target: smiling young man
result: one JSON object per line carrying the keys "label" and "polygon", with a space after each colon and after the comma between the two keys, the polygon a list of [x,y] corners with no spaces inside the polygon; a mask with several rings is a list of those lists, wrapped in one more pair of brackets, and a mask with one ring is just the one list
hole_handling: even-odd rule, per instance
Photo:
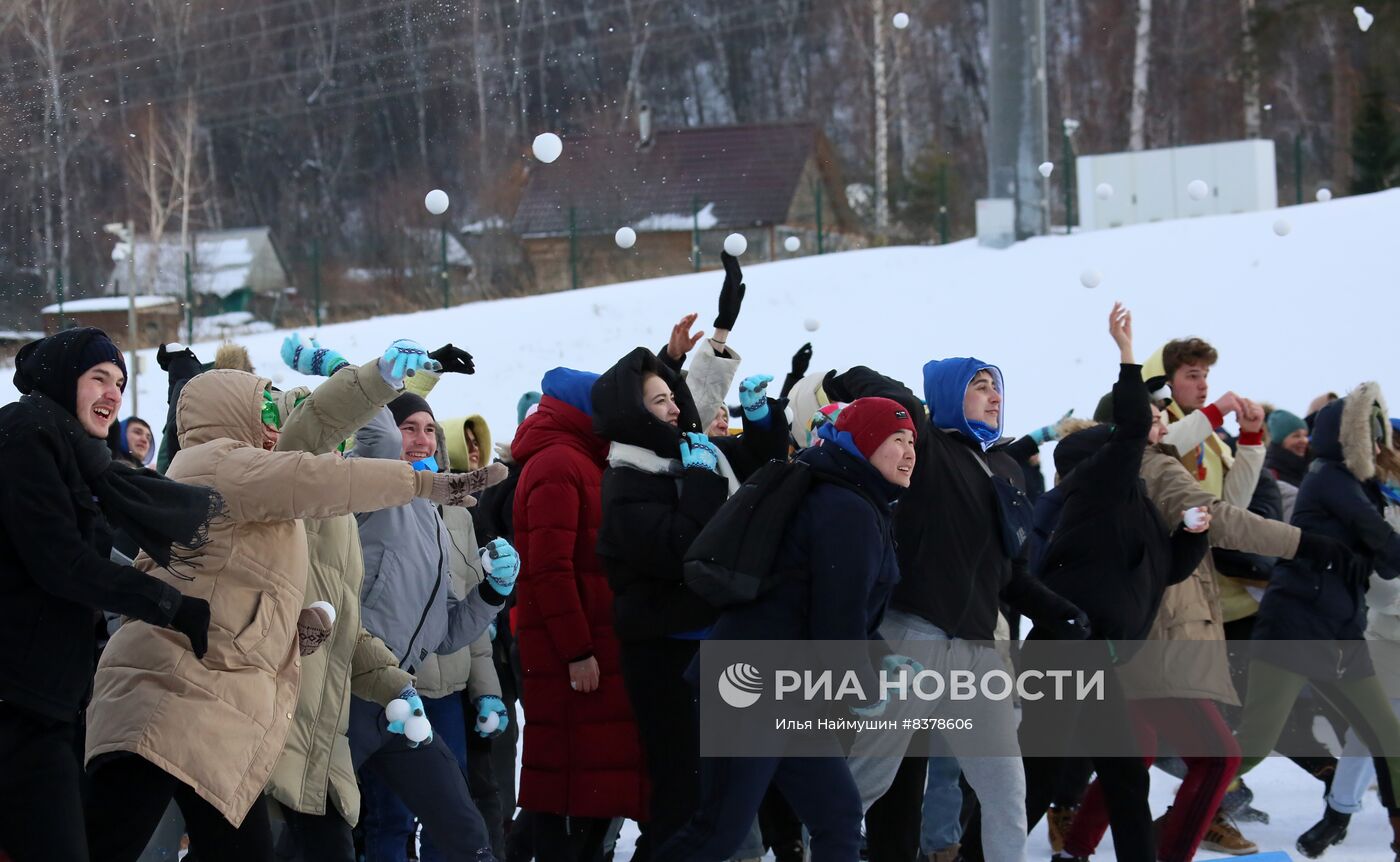
{"label": "smiling young man", "polygon": [[[73,746],[80,713],[91,691],[96,651],[94,609],[106,610],[181,632],[193,642],[203,643],[209,620],[208,604],[135,569],[110,562],[111,514],[124,515],[105,439],[122,401],[126,375],[120,350],[98,329],[69,330],[25,346],[16,359],[15,384],[25,397],[0,409],[0,571],[0,735],[0,795],[8,801],[0,810],[0,844],[15,861],[88,859],[79,787],[79,762]],[[174,482],[153,481],[195,499],[208,495]],[[151,535],[126,518],[151,546]]]}

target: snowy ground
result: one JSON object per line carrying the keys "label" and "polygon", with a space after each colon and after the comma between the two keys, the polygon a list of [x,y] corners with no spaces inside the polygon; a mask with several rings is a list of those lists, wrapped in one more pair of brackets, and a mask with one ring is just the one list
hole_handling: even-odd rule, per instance
{"label": "snowy ground", "polygon": [[[1002,366],[1007,382],[1007,429],[1019,433],[1052,421],[1070,407],[1087,416],[1116,376],[1116,353],[1104,329],[1111,301],[1122,299],[1133,308],[1140,360],[1170,338],[1193,334],[1208,338],[1222,354],[1211,380],[1214,393],[1230,389],[1301,413],[1314,396],[1329,389],[1343,393],[1362,379],[1377,379],[1400,401],[1400,369],[1394,361],[1393,328],[1399,309],[1394,226],[1400,223],[1400,190],[1269,212],[1195,219],[1033,240],[999,252],[965,242],[945,247],[902,247],[809,257],[745,267],[748,297],[730,343],[744,358],[744,372],[785,375],[793,351],[808,339],[815,345],[814,370],[863,363],[894,373],[919,388],[920,366],[930,357],[972,354]],[[711,321],[722,274],[710,272],[323,327],[319,339],[357,361],[367,361],[396,337],[414,337],[433,348],[449,340],[472,351],[480,371],[473,377],[448,377],[433,396],[440,416],[482,412],[501,441],[511,439],[516,398],[556,364],[601,371],[635,345],[660,346],[674,321],[691,310]],[[1284,760],[1265,763],[1252,780],[1260,807],[1274,815],[1270,826],[1249,825],[1246,833],[1265,849],[1288,849],[1322,811],[1317,784]],[[1351,838],[1325,857],[1334,862],[1374,862],[1388,858],[1389,829],[1377,804],[1353,821]],[[258,370],[283,387],[316,382],[283,368],[277,354],[284,332],[242,337]],[[148,350],[139,384],[140,413],[159,429],[164,415],[166,382]],[[1154,772],[1154,809],[1161,811],[1177,782]],[[1043,825],[1033,837],[1031,858],[1049,858]],[[1092,291],[1080,285],[1086,268],[1102,273],[1102,285]],[[7,372],[0,375],[0,404],[17,397]],[[1281,238],[1272,229],[1280,216],[1291,223],[1291,234]],[[213,342],[195,345],[202,358],[213,358]],[[803,328],[808,318],[821,324],[815,333]]]}

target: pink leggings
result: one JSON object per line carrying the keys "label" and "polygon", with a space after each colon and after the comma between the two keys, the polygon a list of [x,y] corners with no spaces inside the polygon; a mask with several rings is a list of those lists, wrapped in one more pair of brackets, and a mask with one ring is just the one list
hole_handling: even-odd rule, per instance
{"label": "pink leggings", "polygon": [[[1224,757],[1184,757],[1188,770],[1160,833],[1158,841],[1158,858],[1164,862],[1188,862],[1192,859],[1240,765],[1241,757],[1233,735],[1213,701],[1202,699],[1150,699],[1129,702],[1129,711],[1147,764],[1153,763],[1159,738],[1177,751],[1226,750],[1232,753]],[[1087,792],[1065,839],[1065,851],[1076,856],[1091,856],[1108,828],[1108,817],[1102,790],[1096,779]]]}

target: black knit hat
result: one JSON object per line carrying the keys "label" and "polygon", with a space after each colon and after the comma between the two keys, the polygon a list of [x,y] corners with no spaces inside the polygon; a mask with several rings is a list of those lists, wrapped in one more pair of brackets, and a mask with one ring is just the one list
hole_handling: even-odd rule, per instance
{"label": "black knit hat", "polygon": [[433,411],[425,399],[415,393],[407,392],[392,400],[388,405],[396,426],[400,425],[411,416],[420,412],[426,412],[433,417]]}
{"label": "black knit hat", "polygon": [[76,414],[76,400],[77,382],[82,375],[98,364],[111,361],[121,369],[123,380],[120,388],[124,391],[126,371],[122,353],[102,330],[90,327],[67,330],[25,345],[16,356],[14,382],[17,389],[24,395],[36,390],[48,396],[69,412]]}

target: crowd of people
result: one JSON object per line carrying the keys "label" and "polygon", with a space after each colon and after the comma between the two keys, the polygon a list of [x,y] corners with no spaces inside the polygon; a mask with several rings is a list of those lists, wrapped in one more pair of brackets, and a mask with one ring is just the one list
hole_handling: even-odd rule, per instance
{"label": "crowd of people", "polygon": [[[1375,382],[1321,397],[1297,414],[1229,393],[1209,400],[1215,348],[1197,337],[1176,338],[1139,363],[1130,311],[1115,304],[1107,323],[1119,367],[1103,362],[1105,395],[1091,421],[1066,417],[1012,440],[1003,427],[1007,383],[997,365],[972,357],[933,358],[923,366],[922,394],[869,366],[812,371],[810,344],[797,350],[785,379],[740,373],[733,339],[747,289],[737,260],[727,254],[716,319],[708,338],[687,314],[657,352],[639,346],[599,372],[556,367],[519,399],[511,442],[495,442],[485,419],[433,397],[442,375],[475,373],[467,350],[400,339],[362,365],[297,334],[283,342],[281,360],[321,384],[280,391],[232,344],[207,365],[187,346],[162,346],[170,404],[159,439],[142,418],[118,419],[127,377],[122,353],[100,329],[74,328],[24,346],[14,361],[19,399],[0,414],[0,851],[16,862],[207,860],[598,862],[612,859],[623,820],[639,825],[633,859],[649,862],[799,862],[1022,862],[1030,828],[1047,818],[1054,859],[1089,859],[1110,827],[1118,860],[1188,862],[1201,848],[1238,855],[1257,850],[1244,833],[1267,815],[1244,776],[1273,748],[1319,781],[1323,817],[1297,839],[1310,859],[1341,842],[1373,779],[1400,845],[1400,671],[1363,647],[1400,638],[1400,462],[1384,398]],[[956,734],[910,736],[892,756],[868,735],[840,740],[827,756],[702,757],[698,657],[706,640],[869,641],[873,672],[926,668],[893,645],[936,642],[939,671],[1047,667],[1056,642],[1103,642],[1104,698],[992,703],[978,731],[1016,745],[1029,728],[1055,727],[1065,750],[985,757]],[[790,466],[810,480],[772,544],[772,572],[746,600],[717,602],[688,577],[689,552],[750,491]],[[1141,757],[1085,755],[1071,744],[1092,725]],[[1172,805],[1154,819],[1148,796],[1153,767],[1182,780]],[[1152,664],[1134,644],[1189,641],[1188,660]],[[1315,717],[1331,721],[1346,745],[1338,758],[1312,735]],[[1317,641],[1317,650],[1251,654],[1251,642]],[[844,705],[856,719],[883,715],[884,698]],[[1039,450],[1053,441],[1053,488],[1045,488]]]}

